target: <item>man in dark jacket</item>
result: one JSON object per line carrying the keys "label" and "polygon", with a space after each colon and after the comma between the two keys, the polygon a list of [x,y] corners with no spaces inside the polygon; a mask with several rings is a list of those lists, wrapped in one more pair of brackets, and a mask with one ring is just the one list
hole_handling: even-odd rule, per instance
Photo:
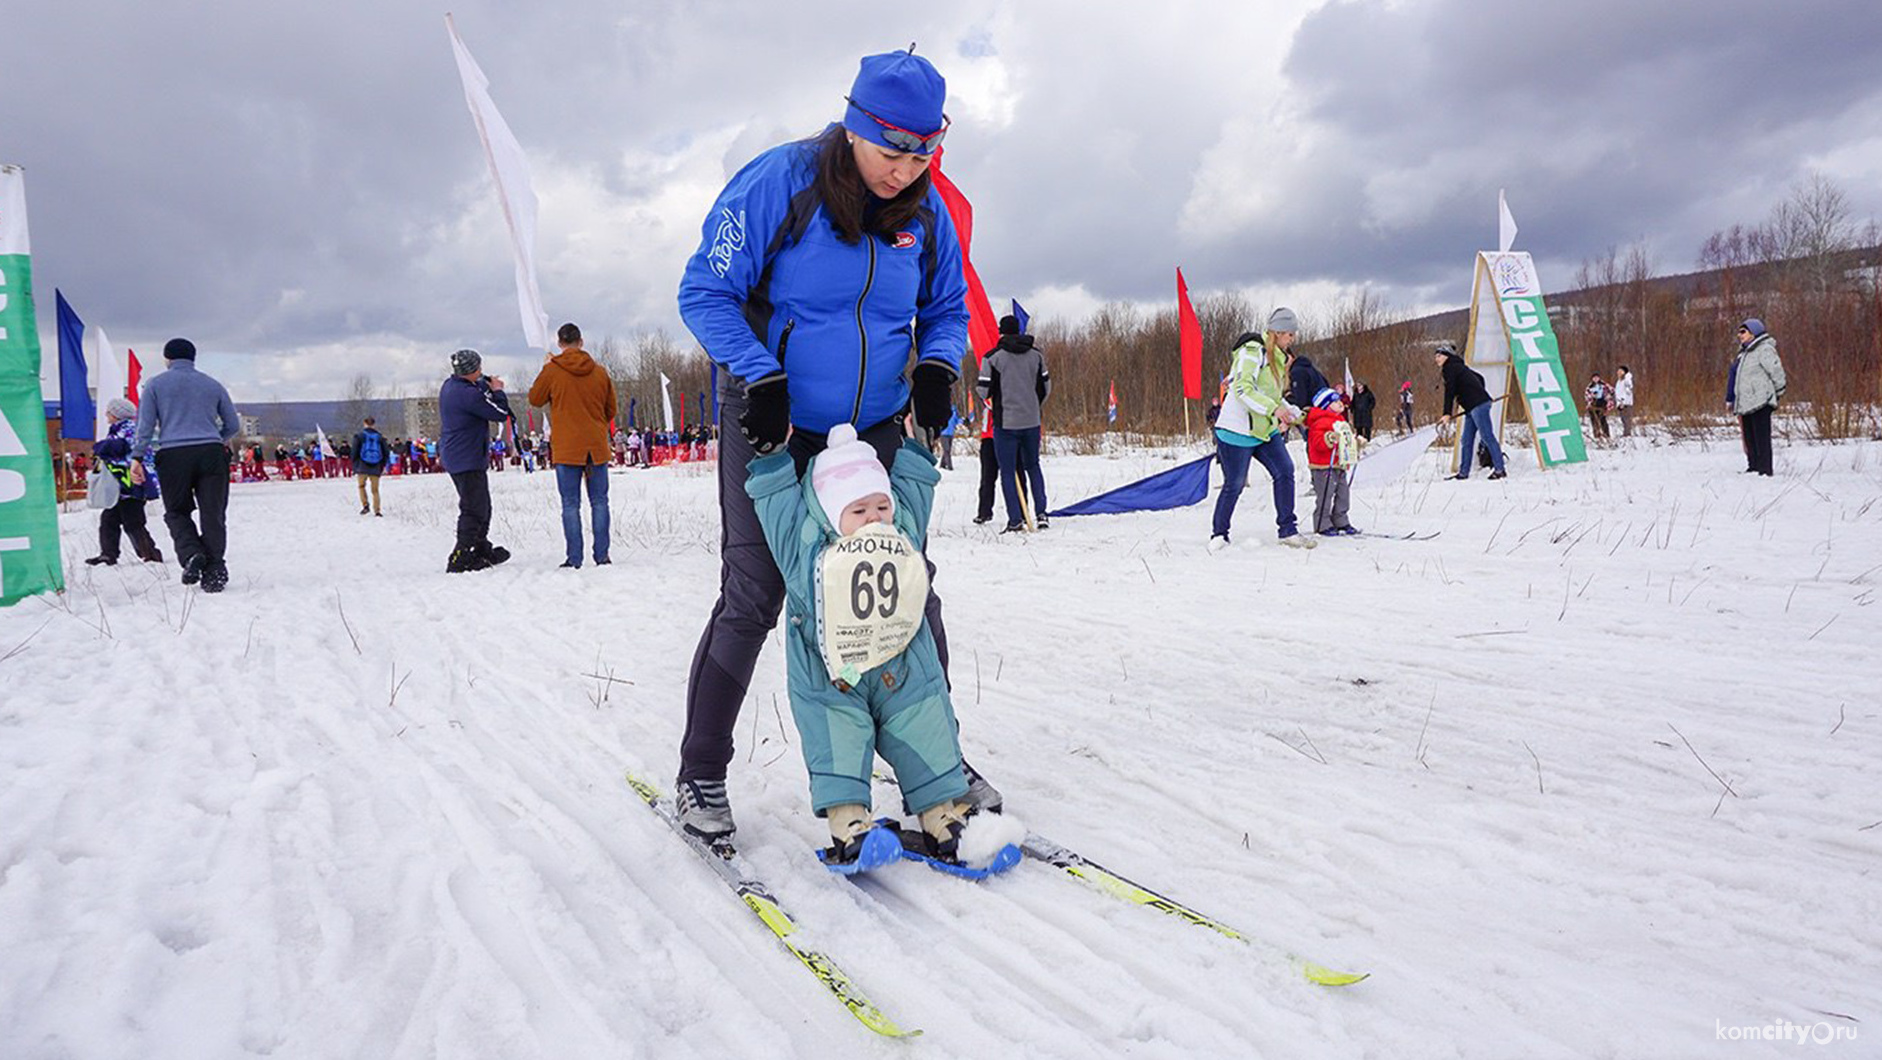
{"label": "man in dark jacket", "polygon": [[[1303,354],[1294,354],[1289,369],[1289,381],[1285,396],[1288,404],[1303,410],[1313,407],[1315,397],[1320,391],[1331,388],[1329,381],[1311,360]],[[1307,435],[1306,421],[1302,420],[1299,427],[1303,441]]]}
{"label": "man in dark jacket", "polygon": [[1000,319],[1001,340],[996,349],[982,359],[976,391],[991,411],[994,439],[1009,522],[1003,533],[1025,530],[1017,478],[1022,472],[1028,476],[1035,527],[1047,529],[1045,483],[1039,462],[1041,439],[1041,407],[1051,391],[1050,376],[1040,351],[1035,348],[1033,336],[1021,333],[1017,318],[1009,315]]}
{"label": "man in dark jacket", "polygon": [[1367,384],[1362,381],[1356,385],[1351,404],[1351,419],[1355,433],[1362,439],[1369,441],[1373,436],[1376,404],[1376,397]]}
{"label": "man in dark jacket", "polygon": [[[352,442],[353,468],[356,476],[361,504],[360,514],[365,515],[370,511],[375,516],[382,516],[380,500],[380,481],[390,454],[390,444],[376,428],[374,417],[364,417],[362,430],[354,435]],[[368,505],[368,479],[371,486],[370,509]]]}
{"label": "man in dark jacket", "polygon": [[450,573],[480,570],[504,562],[511,556],[507,549],[490,544],[487,536],[492,513],[488,482],[488,460],[489,424],[507,421],[512,416],[501,378],[485,376],[481,369],[481,355],[475,350],[461,349],[452,354],[452,374],[442,385],[439,397],[440,436],[439,456],[457,491],[460,503],[455,546],[445,569]]}
{"label": "man in dark jacket", "polygon": [[1460,447],[1459,471],[1451,478],[1457,480],[1467,479],[1474,459],[1475,445],[1479,434],[1491,454],[1493,465],[1491,479],[1506,478],[1504,456],[1497,438],[1492,412],[1492,403],[1481,375],[1468,366],[1449,343],[1443,343],[1434,352],[1434,362],[1440,370],[1444,384],[1442,421],[1447,423],[1451,420],[1454,406],[1459,409],[1464,417]]}

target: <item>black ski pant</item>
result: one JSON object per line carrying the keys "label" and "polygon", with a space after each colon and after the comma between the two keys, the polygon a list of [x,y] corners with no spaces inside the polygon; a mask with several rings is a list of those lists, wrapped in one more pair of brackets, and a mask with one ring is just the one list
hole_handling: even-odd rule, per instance
{"label": "black ski pant", "polygon": [[[680,749],[679,780],[723,780],[734,753],[734,730],[761,648],[780,615],[785,596],[784,581],[766,542],[753,502],[744,489],[755,450],[738,426],[747,405],[743,384],[727,377],[720,385],[718,487],[722,521],[720,590],[695,653],[688,676],[685,729]],[[885,466],[890,466],[904,436],[899,416],[859,430],[859,439],[875,447]],[[934,564],[929,560],[930,592],[924,609],[944,674],[949,661],[939,598],[933,591]],[[792,434],[788,446],[801,478],[810,458],[827,446],[826,436],[797,427]]]}
{"label": "black ski pant", "polygon": [[981,438],[979,443],[980,477],[976,518],[983,522],[991,520],[996,489],[1000,475],[997,450],[993,440],[990,436]]}
{"label": "black ski pant", "polygon": [[472,549],[487,545],[492,512],[487,469],[480,468],[472,471],[457,472],[450,475],[459,498],[459,513],[456,528],[455,549]]}
{"label": "black ski pant", "polygon": [[230,452],[222,443],[206,443],[158,450],[155,459],[166,522],[178,563],[185,568],[199,558],[205,571],[226,560],[226,516],[229,488]]}
{"label": "black ski pant", "polygon": [[148,530],[145,497],[122,496],[117,504],[100,513],[99,532],[100,556],[114,562],[120,557],[121,538],[129,536],[134,554],[141,560],[153,560],[160,553]]}
{"label": "black ski pant", "polygon": [[1748,465],[1747,470],[1768,476],[1774,473],[1771,429],[1772,407],[1767,406],[1758,410],[1741,416],[1741,428]]}

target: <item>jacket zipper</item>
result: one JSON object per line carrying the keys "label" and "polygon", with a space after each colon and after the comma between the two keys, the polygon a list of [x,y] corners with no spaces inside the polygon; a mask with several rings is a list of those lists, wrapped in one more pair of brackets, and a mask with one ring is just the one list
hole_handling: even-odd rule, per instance
{"label": "jacket zipper", "polygon": [[864,238],[869,248],[869,262],[864,285],[856,304],[856,319],[859,341],[859,364],[856,396],[850,420],[854,425],[860,415],[865,389],[868,355],[868,342],[863,320],[863,307],[872,287],[876,261],[876,240],[873,235],[865,234]]}
{"label": "jacket zipper", "polygon": [[786,354],[789,339],[796,323],[795,318],[787,319],[787,324],[780,334],[776,356],[779,364],[780,371],[784,371],[788,378],[788,368],[786,364]]}

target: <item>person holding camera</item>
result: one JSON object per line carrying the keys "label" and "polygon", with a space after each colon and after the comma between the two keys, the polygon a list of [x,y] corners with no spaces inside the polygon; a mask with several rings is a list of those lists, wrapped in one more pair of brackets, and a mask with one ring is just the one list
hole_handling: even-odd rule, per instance
{"label": "person holding camera", "polygon": [[[946,426],[969,323],[961,251],[952,220],[927,171],[948,129],[945,80],[927,60],[911,51],[865,56],[846,100],[843,118],[812,137],[766,150],[733,177],[706,215],[699,249],[686,265],[677,300],[683,320],[712,359],[728,370],[720,388],[721,588],[689,671],[677,801],[683,826],[705,839],[728,840],[735,828],[725,788],[735,723],[761,649],[782,608],[786,589],[745,486],[754,458],[788,450],[799,478],[837,425],[849,424],[888,470],[902,441],[907,409],[924,430]],[[924,608],[944,670],[948,655],[938,599],[930,591]],[[999,796],[984,787],[976,804],[992,808]]]}
{"label": "person holding camera", "polygon": [[459,504],[455,546],[447,562],[446,573],[471,572],[499,564],[511,557],[508,550],[490,543],[491,503],[488,482],[489,424],[505,422],[512,416],[502,378],[484,375],[479,352],[463,348],[451,355],[452,375],[443,382],[439,396],[440,456],[458,494]]}

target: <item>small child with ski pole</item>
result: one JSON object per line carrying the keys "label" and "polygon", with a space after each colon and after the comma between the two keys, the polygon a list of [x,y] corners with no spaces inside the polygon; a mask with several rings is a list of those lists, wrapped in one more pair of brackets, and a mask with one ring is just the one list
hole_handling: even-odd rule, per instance
{"label": "small child with ski pole", "polygon": [[[786,587],[785,645],[790,702],[809,776],[813,811],[827,820],[832,844],[819,855],[835,872],[862,872],[901,858],[905,846],[928,859],[959,864],[968,810],[960,800],[968,791],[948,688],[924,611],[930,581],[923,550],[938,474],[933,456],[918,442],[903,439],[887,472],[875,448],[859,440],[853,426],[842,422],[829,431],[827,448],[813,457],[801,481],[788,449],[752,460],[746,486]],[[909,811],[919,816],[920,830],[900,833],[871,821],[872,766],[878,753],[890,763]]]}
{"label": "small child with ski pole", "polygon": [[1314,529],[1320,536],[1353,536],[1359,533],[1348,520],[1350,470],[1358,459],[1358,438],[1345,417],[1346,402],[1342,395],[1329,387],[1317,392],[1306,415],[1310,475],[1315,498]]}

